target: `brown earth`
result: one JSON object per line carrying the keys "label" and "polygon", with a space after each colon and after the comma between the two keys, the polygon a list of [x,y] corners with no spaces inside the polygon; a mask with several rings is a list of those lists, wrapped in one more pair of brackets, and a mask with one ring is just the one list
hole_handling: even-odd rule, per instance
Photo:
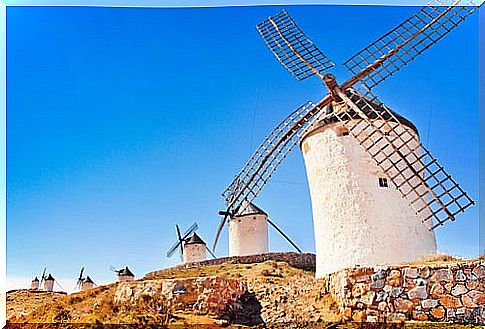
{"label": "brown earth", "polygon": [[[332,322],[332,328],[367,328],[361,324],[340,324],[341,316],[331,295],[324,292],[322,282],[314,278],[314,272],[294,268],[283,262],[267,261],[263,263],[251,264],[223,264],[165,272],[156,279],[220,276],[233,277],[245,281],[259,304],[261,319],[273,327],[288,327],[283,323],[301,323],[293,328],[328,328]],[[7,317],[11,323],[47,323],[109,323],[113,324],[134,323],[143,324],[146,318],[140,319],[141,313],[145,315],[167,313],[165,308],[151,305],[117,305],[114,301],[114,295],[118,284],[114,283],[86,291],[65,295],[53,293],[36,293],[26,290],[15,291],[7,293]],[[156,319],[156,321],[167,321],[170,327],[179,328],[202,324],[211,327],[227,326],[226,322],[211,316],[192,311],[183,311],[172,314],[170,319]],[[456,325],[440,323],[408,323],[404,326],[393,326],[397,328],[474,328],[469,325]],[[161,296],[157,305],[165,305]],[[374,324],[371,328],[384,328],[386,327]],[[224,318],[229,319],[232,314],[227,314]]]}

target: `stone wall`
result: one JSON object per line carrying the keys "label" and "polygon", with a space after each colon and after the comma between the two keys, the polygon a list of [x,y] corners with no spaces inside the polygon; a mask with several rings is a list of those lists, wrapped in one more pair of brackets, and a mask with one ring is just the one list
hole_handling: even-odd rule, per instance
{"label": "stone wall", "polygon": [[204,266],[217,265],[225,263],[240,264],[247,264],[264,262],[269,260],[286,262],[288,264],[293,267],[302,269],[315,270],[315,255],[310,253],[304,253],[287,252],[283,253],[268,253],[255,255],[226,257],[184,264],[179,265],[174,267],[150,272],[145,275],[145,279],[153,279],[160,275],[170,272],[178,270],[194,268]]}
{"label": "stone wall", "polygon": [[345,320],[349,321],[386,322],[400,322],[409,320],[430,321],[448,321],[464,323],[485,323],[485,266],[483,261],[476,261],[445,265],[413,266],[393,266],[382,268],[356,268],[344,270],[328,275],[324,279],[327,291],[331,292],[334,297]]}
{"label": "stone wall", "polygon": [[219,315],[225,308],[230,303],[237,301],[240,296],[244,294],[247,290],[247,285],[235,279],[222,277],[202,277],[200,278],[166,279],[125,282],[118,283],[114,298],[115,303],[136,303],[139,298],[143,295],[152,296],[159,292],[167,298],[169,308],[173,311],[180,310],[195,310],[210,314]]}

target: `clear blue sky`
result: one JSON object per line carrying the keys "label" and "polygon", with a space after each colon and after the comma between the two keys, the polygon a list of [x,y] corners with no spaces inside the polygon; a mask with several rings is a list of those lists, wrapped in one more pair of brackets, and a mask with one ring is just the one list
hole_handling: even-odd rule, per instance
{"label": "clear blue sky", "polygon": [[[173,9],[48,7],[7,7],[7,275],[10,280],[29,278],[47,266],[54,276],[74,279],[82,265],[95,282],[105,282],[115,279],[108,266],[130,266],[136,275],[178,263],[179,258],[166,259],[165,252],[174,241],[174,223],[187,227],[197,220],[200,234],[211,245],[219,219],[217,211],[223,208],[221,193],[263,138],[286,114],[307,100],[318,101],[324,90],[318,78],[299,83],[283,69],[266,48],[253,26],[282,7],[253,7]],[[383,101],[416,124],[424,143],[472,197],[478,200],[478,17],[476,13],[437,45],[375,90]],[[408,7],[327,6],[295,6],[286,8],[313,41],[338,65],[409,16],[416,9]],[[314,252],[311,207],[302,156],[296,148],[259,197],[257,203],[306,251]],[[439,250],[465,257],[478,256],[478,205],[456,221],[436,230]],[[292,249],[280,236],[270,232],[271,251]],[[333,70],[340,82],[350,75],[341,64]],[[226,230],[219,244],[218,255],[227,254],[227,234]]]}

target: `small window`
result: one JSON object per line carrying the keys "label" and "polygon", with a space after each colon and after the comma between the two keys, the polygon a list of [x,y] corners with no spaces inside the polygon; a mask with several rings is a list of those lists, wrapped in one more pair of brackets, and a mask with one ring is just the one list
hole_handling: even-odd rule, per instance
{"label": "small window", "polygon": [[379,177],[379,187],[387,188],[389,187],[388,183],[388,179],[386,178]]}
{"label": "small window", "polygon": [[342,136],[348,136],[349,135],[349,131],[344,131],[343,133],[342,131]]}

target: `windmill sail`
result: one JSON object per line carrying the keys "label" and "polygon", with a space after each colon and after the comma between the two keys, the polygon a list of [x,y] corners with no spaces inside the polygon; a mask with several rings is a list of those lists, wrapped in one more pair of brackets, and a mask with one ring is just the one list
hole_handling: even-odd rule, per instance
{"label": "windmill sail", "polygon": [[294,76],[299,80],[303,80],[314,75],[322,76],[320,73],[336,65],[326,57],[300,29],[286,11],[282,11],[259,24],[256,27],[268,47],[281,64]]}
{"label": "windmill sail", "polygon": [[[383,104],[378,101],[376,97],[371,98],[355,92],[339,93],[348,107],[347,111],[339,112],[334,116],[342,123],[388,176],[402,196],[413,206],[422,222],[428,222],[430,228],[434,229],[448,220],[454,220],[456,215],[475,203],[472,200],[444,169],[421,143],[416,135],[404,130],[398,125],[388,124],[389,121],[400,122],[396,115]],[[360,120],[353,120],[355,113]],[[433,218],[435,223],[431,223]]]}
{"label": "windmill sail", "polygon": [[473,0],[457,0],[450,6],[444,6],[444,1],[433,1],[428,5],[419,10],[406,20],[395,28],[350,58],[344,64],[352,73],[356,74],[371,67],[375,67],[361,80],[369,90],[392,75],[410,62],[415,58],[437,42],[449,32],[456,27],[478,8]]}
{"label": "windmill sail", "polygon": [[[322,112],[323,107],[335,100],[341,101],[338,94],[351,88],[359,82],[365,87],[366,93],[358,103],[367,102],[371,88],[383,81],[407,64],[439,40],[477,9],[477,4],[470,0],[455,0],[450,7],[448,1],[433,0],[428,7],[424,7],[399,26],[348,60],[345,64],[355,75],[339,86],[331,75],[322,76],[321,72],[333,65],[313,44],[301,31],[285,11],[278,14],[259,24],[257,28],[269,48],[278,59],[297,79],[301,80],[316,74],[322,79],[331,92],[314,106],[308,102],[293,112],[269,134],[240,172],[223,193],[227,208],[218,228],[213,246],[214,250],[227,219],[245,202],[250,203],[258,194],[279,165],[296,144],[300,136],[325,115],[335,115]],[[412,154],[409,150],[403,155],[401,150],[397,149],[392,157],[399,156],[409,171],[421,177],[420,188],[409,184],[406,179],[410,172],[403,176],[402,163],[398,165],[400,178],[393,177],[394,184],[415,208],[418,213],[423,214],[428,210],[429,214],[421,218],[424,222],[434,217],[439,226],[474,203],[418,141],[414,140],[417,146],[399,136],[399,142],[421,155],[411,161],[406,158]],[[390,149],[397,147],[385,133],[381,138],[388,142]],[[336,116],[347,125],[352,125],[353,120],[348,120],[343,115]],[[378,160],[379,166],[389,171],[387,161]],[[348,103],[356,113],[362,110],[357,105]],[[367,123],[372,132],[379,130],[371,124]],[[366,151],[371,152],[372,146],[365,145]],[[318,61],[316,53],[322,56],[323,62]],[[396,165],[393,160],[389,160],[392,166]]]}
{"label": "windmill sail", "polygon": [[184,243],[190,235],[198,229],[198,225],[197,223],[193,223],[184,233],[183,235],[181,234],[180,229],[178,225],[174,226],[176,227],[176,232],[178,241],[174,243],[171,248],[167,251],[167,257],[171,257],[175,252],[178,248],[180,251],[180,256],[182,259],[183,251],[183,245]]}
{"label": "windmill sail", "polygon": [[266,138],[240,172],[226,189],[223,193],[227,207],[227,212],[221,221],[217,231],[213,246],[214,251],[221,232],[229,216],[237,209],[243,210],[244,205],[248,205],[255,198],[284,159],[291,151],[298,142],[300,136],[325,114],[320,110],[331,101],[331,97],[327,96],[317,104],[307,102],[298,108],[285,118]]}

